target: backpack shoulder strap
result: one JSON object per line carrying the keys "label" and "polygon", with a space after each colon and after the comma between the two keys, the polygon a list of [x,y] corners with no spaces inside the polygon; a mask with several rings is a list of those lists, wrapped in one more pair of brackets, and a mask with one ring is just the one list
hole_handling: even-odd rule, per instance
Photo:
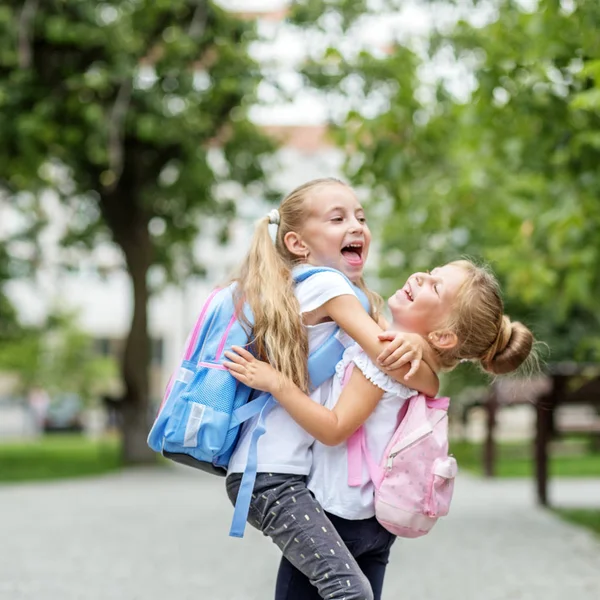
{"label": "backpack shoulder strap", "polygon": [[345,274],[338,270],[333,268],[318,266],[304,265],[293,270],[295,271],[293,276],[296,283],[304,281],[313,275],[318,273],[325,272],[329,272],[338,274],[345,278],[352,287],[353,285],[352,283]]}
{"label": "backpack shoulder strap", "polygon": [[376,463],[368,449],[367,444],[365,428],[363,423],[359,428],[347,441],[348,465],[348,483],[349,487],[358,487],[362,485],[362,471],[363,459],[366,464],[369,476],[377,490],[384,478],[384,472],[382,467]]}

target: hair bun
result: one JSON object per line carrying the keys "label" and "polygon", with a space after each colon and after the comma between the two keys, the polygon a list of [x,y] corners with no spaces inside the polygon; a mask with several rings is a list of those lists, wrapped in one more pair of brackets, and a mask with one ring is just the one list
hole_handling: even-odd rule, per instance
{"label": "hair bun", "polygon": [[533,335],[527,327],[519,322],[512,322],[505,314],[502,320],[502,325],[499,330],[497,338],[481,361],[482,365],[486,371],[499,375],[508,373],[515,370],[524,362],[531,352],[533,344]]}

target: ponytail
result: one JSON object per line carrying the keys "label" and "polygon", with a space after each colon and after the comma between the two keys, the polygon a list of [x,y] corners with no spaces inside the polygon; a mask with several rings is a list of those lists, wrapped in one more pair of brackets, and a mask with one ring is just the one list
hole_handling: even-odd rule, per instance
{"label": "ponytail", "polygon": [[[290,266],[277,251],[268,232],[269,216],[261,219],[257,225],[249,252],[240,269],[235,295],[238,308],[238,317],[251,331],[251,339],[257,357],[270,363],[285,376],[290,378],[301,390],[308,391],[308,371],[307,367],[308,349],[307,335],[301,320],[299,304],[294,293],[294,283]],[[246,320],[241,309],[244,302],[248,303],[252,311],[254,319],[253,327]]]}

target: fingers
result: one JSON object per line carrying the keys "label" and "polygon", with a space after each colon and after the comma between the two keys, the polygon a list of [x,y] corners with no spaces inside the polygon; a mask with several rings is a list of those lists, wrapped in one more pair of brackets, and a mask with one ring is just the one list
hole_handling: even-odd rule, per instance
{"label": "fingers", "polygon": [[231,351],[225,351],[224,354],[231,361],[238,364],[243,365],[248,365],[250,361],[246,358],[243,356]]}
{"label": "fingers", "polygon": [[223,362],[224,365],[232,376],[239,381],[247,385],[248,383],[248,378],[243,372],[236,370],[240,366],[233,364],[235,363]]}
{"label": "fingers", "polygon": [[246,367],[243,365],[233,362],[224,361],[223,366],[229,370],[235,376],[236,373],[241,374],[246,374],[247,372]]}
{"label": "fingers", "polygon": [[387,331],[381,332],[383,333],[378,334],[378,339],[381,341],[392,341],[396,336],[396,332]]}
{"label": "fingers", "polygon": [[[382,365],[392,352],[394,348],[393,344],[388,344],[381,352],[378,357],[378,362]],[[382,341],[389,341],[393,342],[396,338],[396,334],[393,332],[386,332],[388,331],[378,334],[378,338]]]}
{"label": "fingers", "polygon": [[418,370],[420,365],[421,359],[416,359],[412,361],[411,362],[411,367],[408,372],[404,377],[404,378],[407,382]]}
{"label": "fingers", "polygon": [[256,359],[255,358],[251,353],[244,348],[239,346],[232,346],[232,350],[242,357],[246,359],[247,361],[251,362]]}
{"label": "fingers", "polygon": [[394,368],[397,368],[416,358],[416,355],[410,345],[406,343],[403,343],[396,349],[392,351],[389,347],[383,350],[380,356],[380,361],[383,366],[388,367],[394,366]]}

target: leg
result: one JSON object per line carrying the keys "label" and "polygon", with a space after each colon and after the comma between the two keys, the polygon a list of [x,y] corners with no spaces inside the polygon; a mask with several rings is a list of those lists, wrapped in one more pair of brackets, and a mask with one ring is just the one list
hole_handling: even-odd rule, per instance
{"label": "leg", "polygon": [[[334,515],[328,515],[356,560],[360,568],[371,584],[374,600],[381,600],[385,572],[388,562],[391,547],[396,537],[383,528],[374,518],[370,519],[355,521],[346,520]],[[280,563],[277,579],[275,600],[319,600],[318,591],[311,584],[309,580],[284,557]]]}
{"label": "leg", "polygon": [[283,555],[282,557],[277,576],[275,596],[275,600],[320,600],[320,596],[317,588],[313,586],[308,578],[288,561]]}
{"label": "leg", "polygon": [[338,531],[350,551],[357,561],[360,568],[371,584],[374,600],[381,600],[385,572],[389,559],[391,547],[396,537],[381,526],[375,517],[362,520],[349,520],[328,514],[328,516]]}
{"label": "leg", "polygon": [[372,587],[374,600],[381,600],[384,580],[386,569],[389,561],[390,547],[389,549],[363,555],[357,559],[357,563],[369,581]]}
{"label": "leg", "polygon": [[[260,530],[272,539],[292,565],[304,574],[317,589],[321,598],[353,600],[373,600],[371,586],[320,506],[306,487],[306,478],[301,476],[260,473],[257,478],[253,494],[251,523],[254,518],[259,519]],[[237,495],[234,477],[230,476],[227,481],[228,493],[233,500]]]}

